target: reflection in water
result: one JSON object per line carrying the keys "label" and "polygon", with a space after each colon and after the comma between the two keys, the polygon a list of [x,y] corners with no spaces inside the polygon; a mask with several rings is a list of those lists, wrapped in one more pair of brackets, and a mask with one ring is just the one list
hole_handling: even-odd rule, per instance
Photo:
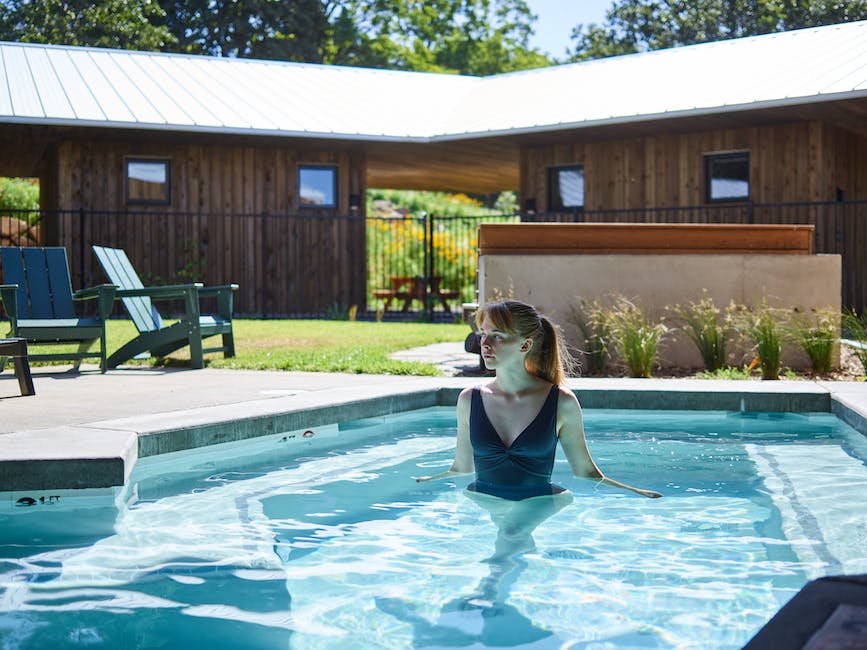
{"label": "reflection in water", "polygon": [[515,501],[511,501],[466,490],[465,494],[489,513],[497,531],[493,555],[482,561],[489,566],[489,572],[480,582],[472,594],[448,601],[442,608],[436,623],[432,623],[419,613],[413,605],[401,598],[376,598],[376,604],[379,609],[413,626],[413,648],[464,647],[479,643],[486,647],[507,647],[528,646],[545,640],[558,642],[550,631],[539,627],[508,602],[511,589],[528,565],[522,555],[536,549],[532,533],[540,524],[570,503],[573,498],[570,492]]}

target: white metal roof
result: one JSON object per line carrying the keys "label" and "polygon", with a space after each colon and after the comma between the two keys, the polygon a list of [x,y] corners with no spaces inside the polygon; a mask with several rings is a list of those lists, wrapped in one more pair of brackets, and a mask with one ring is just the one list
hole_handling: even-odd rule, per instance
{"label": "white metal roof", "polygon": [[714,113],[867,96],[867,21],[696,45],[495,76],[479,80],[472,92],[459,104],[443,133],[458,134],[476,132],[495,133],[577,127],[609,123],[638,121],[662,117]]}
{"label": "white metal roof", "polygon": [[485,78],[281,62],[16,43],[0,43],[0,122],[13,123],[93,126],[377,140],[436,140],[567,128],[867,96],[867,21],[858,22],[684,47],[493,76]]}

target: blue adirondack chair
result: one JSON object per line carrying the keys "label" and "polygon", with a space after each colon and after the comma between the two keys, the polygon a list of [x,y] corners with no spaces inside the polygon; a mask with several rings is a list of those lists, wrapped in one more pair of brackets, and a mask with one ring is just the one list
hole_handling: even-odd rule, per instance
{"label": "blue adirondack chair", "polygon": [[[99,262],[110,281],[119,287],[116,293],[139,332],[137,337],[120,348],[108,358],[108,366],[112,368],[134,357],[149,354],[159,357],[163,357],[180,348],[190,345],[191,368],[202,368],[204,364],[203,353],[222,352],[226,358],[235,356],[232,322],[233,304],[233,292],[239,288],[237,284],[212,287],[205,287],[199,283],[145,288],[124,250],[93,245],[93,250]],[[174,323],[167,325],[153,303],[158,300],[184,300],[184,314]],[[203,315],[200,311],[200,298],[216,297],[217,313]],[[217,335],[222,336],[222,346],[203,348],[203,340]]]}
{"label": "blue adirondack chair", "polygon": [[[105,372],[107,367],[105,322],[112,309],[116,287],[112,285],[101,285],[72,293],[66,250],[60,247],[0,247],[0,260],[3,270],[4,284],[0,286],[0,298],[11,323],[10,335],[36,345],[66,345],[79,343],[78,351],[72,352],[29,354],[30,361],[74,360],[74,367],[77,371],[83,359],[98,358],[101,372]],[[76,302],[90,299],[97,300],[95,316],[81,316],[76,309]],[[98,342],[98,350],[89,351]]]}

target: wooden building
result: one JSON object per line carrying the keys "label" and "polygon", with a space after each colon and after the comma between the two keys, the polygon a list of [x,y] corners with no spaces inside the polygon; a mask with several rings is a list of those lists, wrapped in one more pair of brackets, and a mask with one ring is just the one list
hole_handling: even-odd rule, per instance
{"label": "wooden building", "polygon": [[867,202],[867,21],[672,49],[483,78],[28,44],[0,43],[0,175],[40,178],[43,241],[66,246],[81,259],[82,276],[95,275],[86,248],[93,243],[125,247],[143,271],[157,277],[163,268],[181,268],[194,255],[206,282],[239,282],[238,312],[250,314],[320,311],[332,304],[364,304],[364,194],[369,187],[491,192],[517,189],[528,216],[565,214],[628,220],[638,211],[707,207],[700,218],[694,210],[679,213],[673,220],[797,220],[778,211],[756,217],[753,205]]}

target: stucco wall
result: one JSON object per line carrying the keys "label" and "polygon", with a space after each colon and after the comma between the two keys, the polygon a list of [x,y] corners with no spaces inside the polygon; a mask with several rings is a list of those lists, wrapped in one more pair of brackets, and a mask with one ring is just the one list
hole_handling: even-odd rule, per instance
{"label": "stucco wall", "polygon": [[[479,297],[483,301],[502,296],[523,300],[535,306],[561,325],[569,343],[578,347],[577,330],[570,320],[570,308],[579,306],[581,299],[591,302],[597,299],[610,304],[612,295],[618,293],[641,303],[653,317],[665,316],[669,322],[672,316],[664,307],[699,300],[704,288],[719,307],[724,308],[731,302],[749,306],[757,305],[765,296],[771,305],[807,311],[829,307],[839,311],[841,304],[841,257],[837,255],[682,255],[606,255],[576,254],[566,255],[482,254],[479,263]],[[660,365],[699,369],[703,364],[693,344],[681,332],[661,347]],[[809,368],[809,362],[805,355],[789,345],[784,348],[783,364],[795,368]],[[748,349],[733,349],[732,362],[740,364],[753,357]]]}

